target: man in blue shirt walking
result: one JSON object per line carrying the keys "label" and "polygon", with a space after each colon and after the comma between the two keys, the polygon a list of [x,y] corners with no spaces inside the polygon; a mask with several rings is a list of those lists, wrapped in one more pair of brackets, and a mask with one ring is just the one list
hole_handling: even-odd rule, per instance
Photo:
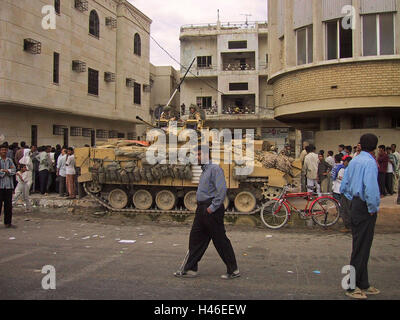
{"label": "man in blue shirt walking", "polygon": [[189,252],[187,260],[182,270],[175,272],[174,275],[178,277],[193,277],[197,276],[198,264],[208,247],[210,240],[212,240],[216,250],[227,267],[227,273],[221,276],[222,279],[231,279],[241,276],[237,266],[234,250],[230,241],[226,235],[224,224],[224,211],[225,213],[224,201],[227,191],[224,173],[220,165],[212,164],[209,158],[209,152],[202,153],[202,149],[198,149],[198,160],[202,165],[202,170],[196,196],[197,198],[197,207],[195,217],[190,234],[189,243]]}
{"label": "man in blue shirt walking", "polygon": [[377,146],[378,138],[372,134],[365,134],[360,139],[361,149],[361,153],[351,161],[344,175],[341,186],[340,192],[344,194],[347,199],[351,200],[351,209],[350,213],[352,236],[353,239],[350,265],[355,268],[356,288],[350,288],[345,294],[353,298],[363,299],[367,298],[367,295],[377,294],[381,291],[369,285],[368,276],[368,262],[374,235],[374,230],[380,203],[380,195],[378,181],[378,168],[373,153]]}

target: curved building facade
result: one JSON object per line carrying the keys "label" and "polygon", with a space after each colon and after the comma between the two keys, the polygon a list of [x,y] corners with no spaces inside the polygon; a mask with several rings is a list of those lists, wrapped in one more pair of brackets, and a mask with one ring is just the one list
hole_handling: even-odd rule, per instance
{"label": "curved building facade", "polygon": [[400,15],[398,11],[400,7],[400,0],[268,0],[269,26],[269,83],[273,88],[274,113],[276,119],[302,130],[303,139],[315,143],[318,149],[337,151],[337,144],[356,145],[361,134],[369,132],[375,133],[379,138],[379,143],[387,145],[394,143],[400,146]]}

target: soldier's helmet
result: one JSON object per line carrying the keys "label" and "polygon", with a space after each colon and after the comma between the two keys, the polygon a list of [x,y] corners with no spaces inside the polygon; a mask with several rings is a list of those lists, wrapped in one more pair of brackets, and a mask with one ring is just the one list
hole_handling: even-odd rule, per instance
{"label": "soldier's helmet", "polygon": [[196,112],[198,109],[197,105],[193,104],[190,105],[190,110],[192,111],[193,109],[193,112]]}

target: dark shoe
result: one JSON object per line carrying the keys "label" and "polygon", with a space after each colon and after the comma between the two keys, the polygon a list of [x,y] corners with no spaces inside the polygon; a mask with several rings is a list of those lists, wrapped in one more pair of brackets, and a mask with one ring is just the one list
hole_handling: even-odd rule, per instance
{"label": "dark shoe", "polygon": [[228,273],[221,276],[222,279],[227,280],[228,280],[242,276],[241,275],[239,269],[238,269],[233,272],[234,273],[228,274]]}
{"label": "dark shoe", "polygon": [[13,229],[17,228],[17,226],[12,224],[7,224],[6,223],[5,228],[13,228]]}
{"label": "dark shoe", "polygon": [[178,271],[174,273],[174,276],[181,278],[193,278],[197,276],[197,272],[190,270],[186,271],[182,271],[178,270]]}

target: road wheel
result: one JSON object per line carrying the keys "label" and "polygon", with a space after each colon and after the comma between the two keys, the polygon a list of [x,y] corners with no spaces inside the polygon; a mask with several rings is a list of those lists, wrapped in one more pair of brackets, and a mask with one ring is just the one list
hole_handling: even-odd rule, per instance
{"label": "road wheel", "polygon": [[146,210],[150,208],[153,202],[153,198],[150,192],[144,189],[140,189],[135,192],[133,196],[133,203],[136,209]]}
{"label": "road wheel", "polygon": [[197,207],[196,191],[190,191],[186,193],[184,197],[184,204],[186,209],[191,211],[195,211]]}
{"label": "road wheel", "polygon": [[108,198],[109,203],[113,208],[118,209],[122,209],[126,207],[128,203],[128,197],[127,193],[123,190],[119,188],[116,188],[109,193]]}
{"label": "road wheel", "polygon": [[246,212],[246,213],[250,212],[255,209],[256,203],[256,199],[254,195],[250,192],[246,191],[243,191],[238,194],[237,195],[234,200],[234,204],[237,211],[242,212]]}
{"label": "road wheel", "polygon": [[90,182],[86,182],[85,185],[87,189],[89,192],[94,194],[98,193],[102,190],[102,186],[99,184],[92,181],[88,181]]}
{"label": "road wheel", "polygon": [[176,201],[176,195],[172,192],[169,190],[160,190],[156,195],[155,201],[157,206],[159,209],[167,211],[172,209],[175,205]]}

